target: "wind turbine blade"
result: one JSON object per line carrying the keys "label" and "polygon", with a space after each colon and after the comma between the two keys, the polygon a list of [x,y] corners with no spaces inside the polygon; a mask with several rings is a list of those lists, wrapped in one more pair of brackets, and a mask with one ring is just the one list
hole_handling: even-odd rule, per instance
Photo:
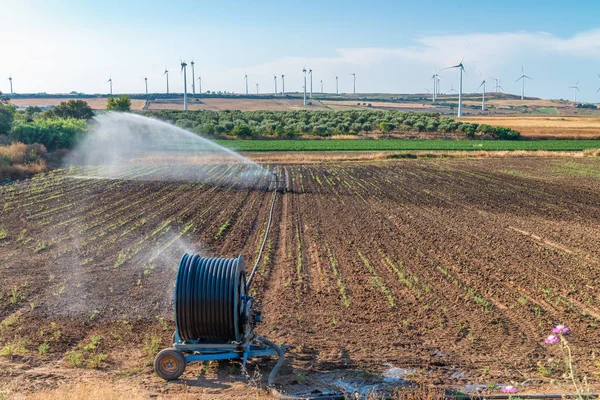
{"label": "wind turbine blade", "polygon": [[454,68],[458,68],[462,65],[459,64],[458,65],[450,66],[451,67],[442,68],[442,70],[445,70]]}
{"label": "wind turbine blade", "polygon": [[531,80],[533,79],[528,76],[525,76],[525,74],[523,77]]}
{"label": "wind turbine blade", "polygon": [[484,84],[485,82],[484,80],[479,86],[477,89],[479,90]]}

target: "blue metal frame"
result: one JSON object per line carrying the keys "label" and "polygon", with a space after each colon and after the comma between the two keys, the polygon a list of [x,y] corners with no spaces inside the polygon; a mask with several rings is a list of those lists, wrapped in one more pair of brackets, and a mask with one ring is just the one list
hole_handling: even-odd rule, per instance
{"label": "blue metal frame", "polygon": [[213,343],[206,343],[195,341],[182,343],[177,330],[175,333],[175,340],[173,347],[183,352],[185,357],[186,363],[205,361],[231,359],[242,359],[242,363],[245,368],[248,358],[259,357],[268,357],[278,354],[274,349],[264,345],[251,344],[248,340],[241,343],[223,343],[219,344]]}

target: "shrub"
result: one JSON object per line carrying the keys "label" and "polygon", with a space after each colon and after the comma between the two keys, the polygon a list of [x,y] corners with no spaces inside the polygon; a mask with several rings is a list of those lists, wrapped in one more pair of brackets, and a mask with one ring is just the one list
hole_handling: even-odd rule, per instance
{"label": "shrub", "polygon": [[12,105],[6,104],[0,104],[0,135],[4,135],[9,133],[11,129],[14,119],[15,113],[15,109]]}
{"label": "shrub", "polygon": [[73,148],[86,129],[86,125],[85,121],[78,119],[71,118],[67,119],[57,119],[39,120],[35,122],[30,122],[18,123],[14,125],[9,135],[11,139],[28,144],[39,143],[44,145],[47,149],[52,150],[63,148]]}
{"label": "shrub", "polygon": [[[94,115],[93,111],[86,101],[82,100],[70,100],[66,102],[62,102],[53,109],[45,112],[44,115],[45,118],[71,118],[87,120],[91,119]],[[29,107],[27,110],[28,112],[33,107]]]}
{"label": "shrub", "polygon": [[109,97],[107,103],[106,110],[118,111],[123,112],[130,111],[131,103],[130,97],[126,95],[122,95],[117,98],[113,97]]}

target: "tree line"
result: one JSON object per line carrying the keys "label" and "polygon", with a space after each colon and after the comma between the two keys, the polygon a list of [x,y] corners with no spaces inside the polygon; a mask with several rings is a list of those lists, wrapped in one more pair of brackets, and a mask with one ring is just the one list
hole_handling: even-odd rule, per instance
{"label": "tree line", "polygon": [[404,112],[392,110],[361,110],[339,111],[306,110],[284,111],[225,111],[217,112],[200,110],[196,111],[162,110],[160,111],[145,111],[144,115],[160,119],[172,123],[177,126],[204,136],[248,138],[295,138],[300,136],[307,137],[332,137],[337,135],[398,134],[433,133],[454,134],[466,138],[481,138],[513,140],[520,138],[520,132],[511,129],[483,124],[461,122],[449,117],[442,117],[438,113]]}

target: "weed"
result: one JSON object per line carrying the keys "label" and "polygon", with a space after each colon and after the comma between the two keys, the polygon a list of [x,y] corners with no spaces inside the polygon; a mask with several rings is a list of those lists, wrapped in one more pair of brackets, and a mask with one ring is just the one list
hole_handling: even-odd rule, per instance
{"label": "weed", "polygon": [[552,374],[552,370],[545,366],[542,365],[538,366],[538,371],[537,371],[540,376],[545,377],[549,376]]}
{"label": "weed", "polygon": [[47,354],[49,348],[49,344],[47,342],[43,342],[45,343],[40,344],[38,348],[38,354],[41,356],[45,356],[43,355]]}
{"label": "weed", "polygon": [[90,310],[89,319],[91,321],[93,321],[99,313],[99,311],[95,309],[91,311]]}
{"label": "weed", "polygon": [[88,367],[96,369],[99,368],[100,364],[105,360],[106,356],[102,353],[100,353],[92,355],[88,363]]}
{"label": "weed", "polygon": [[493,391],[497,390],[501,387],[499,385],[494,382],[491,382],[487,384],[487,386],[488,390]]}
{"label": "weed", "polygon": [[307,373],[305,372],[295,372],[295,375],[300,383],[303,383],[306,378]]}
{"label": "weed", "polygon": [[151,336],[147,341],[143,349],[146,354],[150,357],[154,357],[157,353],[160,347],[162,342],[160,338],[155,336]]}
{"label": "weed", "polygon": [[169,328],[167,321],[162,317],[160,316],[156,316],[159,325],[163,331],[167,331]]}
{"label": "weed", "polygon": [[6,318],[1,322],[0,323],[0,330],[13,325],[17,323],[19,319],[20,315],[18,313],[14,313]]}
{"label": "weed", "polygon": [[20,301],[25,299],[25,297],[24,293],[22,293],[17,285],[15,285],[10,289],[9,294],[9,303],[11,304],[15,304],[19,302]]}
{"label": "weed", "polygon": [[8,234],[7,230],[3,228],[0,228],[0,240],[3,240],[7,238]]}
{"label": "weed", "polygon": [[27,355],[28,351],[25,346],[25,341],[22,339],[17,339],[15,338],[12,342],[5,345],[0,351],[0,356],[8,357],[13,355],[22,356]]}
{"label": "weed", "polygon": [[83,356],[81,352],[73,352],[68,355],[67,362],[69,362],[67,363],[73,367],[77,368],[82,366],[83,358]]}

